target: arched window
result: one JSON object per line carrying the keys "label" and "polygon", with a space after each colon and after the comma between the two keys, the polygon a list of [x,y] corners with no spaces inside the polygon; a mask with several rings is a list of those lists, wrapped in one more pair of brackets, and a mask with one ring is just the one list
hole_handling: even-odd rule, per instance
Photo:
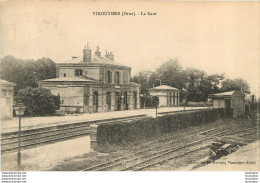
{"label": "arched window", "polygon": [[128,73],[126,72],[124,72],[123,78],[123,82],[124,84],[128,84]]}
{"label": "arched window", "polygon": [[119,72],[116,72],[115,75],[115,82],[116,84],[120,84],[120,76]]}

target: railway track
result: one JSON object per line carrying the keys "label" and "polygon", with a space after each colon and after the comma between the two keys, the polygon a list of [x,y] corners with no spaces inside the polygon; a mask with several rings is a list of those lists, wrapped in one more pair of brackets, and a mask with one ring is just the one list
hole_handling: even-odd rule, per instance
{"label": "railway track", "polygon": [[[21,131],[21,150],[33,148],[38,146],[61,141],[67,140],[84,136],[88,135],[90,132],[90,124],[99,124],[113,122],[130,122],[134,120],[147,117],[147,115],[136,115],[138,116],[133,116],[103,120],[99,120],[69,124],[61,125],[52,127],[48,127]],[[7,133],[1,133],[1,153],[6,154],[14,152],[18,149],[18,132],[11,132]],[[170,113],[174,113],[171,111],[169,112],[165,112],[161,113],[162,115]],[[184,111],[175,111],[178,113]],[[185,110],[188,111],[195,111],[193,110]],[[199,110],[205,110],[204,108]]]}
{"label": "railway track", "polygon": [[[26,130],[21,132],[21,150],[33,148],[42,145],[44,145],[61,141],[67,140],[84,136],[88,135],[90,132],[90,125],[93,124],[98,124],[114,122],[131,122],[131,121],[147,117],[144,115],[139,115],[137,116],[133,116],[121,118],[112,119],[108,120],[103,120],[79,123],[67,125],[62,125],[58,126],[32,130]],[[2,154],[6,154],[11,153],[17,151],[18,147],[18,133],[16,132],[12,132],[10,133],[5,133],[1,134],[1,152]]]}
{"label": "railway track", "polygon": [[[225,137],[225,138],[233,136],[237,137],[243,137],[257,133],[256,128],[250,128],[232,132],[226,130],[214,128],[214,129],[205,130],[205,131],[174,140],[169,142],[153,146],[152,148],[148,148],[134,153],[128,156],[124,156],[107,162],[103,163],[84,169],[83,171],[104,171],[108,170],[125,171],[136,171],[145,169],[165,162],[172,159],[177,158],[183,157],[192,153],[203,150],[210,147],[212,143],[215,139],[215,137]],[[192,139],[190,143],[188,140],[186,144],[176,145],[177,143],[185,140]],[[223,141],[223,138],[219,139]],[[194,138],[197,137],[198,139]]]}
{"label": "railway track", "polygon": [[[148,153],[153,150],[156,149],[162,148],[164,146],[173,144],[182,140],[191,138],[202,133],[197,133],[199,134],[186,136],[185,137],[177,139],[176,140],[161,144],[153,146],[152,148],[148,148],[140,151],[138,151],[129,156],[124,156],[113,160],[105,163],[103,164],[96,165],[96,166],[85,169],[83,170],[86,171],[93,170],[98,171],[103,170],[114,167],[120,164],[129,162],[135,160],[139,159],[134,156],[141,154],[142,156],[142,158],[150,156],[155,154],[158,152],[156,152],[153,154],[143,155],[148,152]],[[159,140],[157,143],[161,141],[167,140],[170,139],[169,136],[168,138],[164,138]],[[209,129],[211,130],[207,130],[204,132],[208,132],[214,129]],[[118,161],[121,161],[124,160],[126,161],[120,162]],[[113,163],[117,162],[119,163],[115,164]]]}

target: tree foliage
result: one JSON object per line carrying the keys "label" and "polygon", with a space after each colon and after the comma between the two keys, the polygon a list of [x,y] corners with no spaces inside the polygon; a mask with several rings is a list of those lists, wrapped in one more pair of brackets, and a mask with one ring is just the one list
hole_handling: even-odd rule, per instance
{"label": "tree foliage", "polygon": [[164,63],[156,70],[156,74],[154,74],[159,76],[159,80],[161,80],[161,83],[171,86],[173,86],[181,90],[181,89],[185,88],[185,85],[187,82],[188,81],[187,74],[183,69],[177,58],[173,59],[171,59],[168,61]]}
{"label": "tree foliage", "polygon": [[188,101],[196,102],[203,101],[207,101],[208,94],[212,94],[226,91],[235,90],[239,90],[241,86],[245,92],[250,92],[248,83],[241,79],[232,79],[234,80],[228,79],[224,80],[225,78],[224,73],[220,74],[213,74],[209,75],[203,71],[195,68],[183,68],[176,58],[168,61],[162,64],[155,72],[147,71],[141,72],[133,77],[133,81],[141,84],[141,93],[146,93],[147,96],[150,88],[163,84],[177,88],[181,90],[180,95],[180,100],[186,99]]}
{"label": "tree foliage", "polygon": [[141,93],[147,94],[145,93],[147,93],[149,88],[151,88],[151,76],[153,73],[152,71],[146,70],[141,72],[140,72],[137,74],[132,78],[133,82],[139,83],[141,86]]}
{"label": "tree foliage", "polygon": [[51,115],[55,113],[55,110],[59,109],[60,101],[60,97],[51,94],[50,90],[42,88],[36,88],[28,87],[25,89],[23,89],[18,92],[17,96],[17,100],[21,100],[24,105],[26,106],[25,115],[41,115],[39,116],[46,115]]}
{"label": "tree foliage", "polygon": [[224,74],[220,74],[208,75],[203,71],[198,69],[192,68],[188,68],[187,70],[186,68],[187,76],[189,79],[187,86],[187,100],[190,101],[196,102],[203,101],[207,101],[208,94],[212,93],[216,93],[221,92],[219,85],[220,81],[224,79]]}
{"label": "tree foliage", "polygon": [[47,58],[44,58],[36,60],[37,61],[32,60],[28,60],[16,59],[15,57],[11,56],[5,56],[1,61],[1,79],[16,83],[16,85],[14,89],[16,95],[20,89],[25,89],[26,87],[30,87],[34,88],[38,86],[37,82],[41,80],[55,78],[56,74],[55,63],[51,60]]}
{"label": "tree foliage", "polygon": [[244,80],[239,78],[240,79],[227,79],[221,83],[222,87],[220,88],[224,91],[237,90],[241,90],[241,88],[244,92],[249,93],[250,93],[250,88],[248,83]]}

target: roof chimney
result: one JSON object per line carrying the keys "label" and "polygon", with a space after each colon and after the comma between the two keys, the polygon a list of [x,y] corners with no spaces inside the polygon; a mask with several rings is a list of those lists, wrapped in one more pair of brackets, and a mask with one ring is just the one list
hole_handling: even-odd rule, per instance
{"label": "roof chimney", "polygon": [[114,57],[113,52],[107,52],[106,50],[106,54],[105,57],[111,60],[114,60]]}
{"label": "roof chimney", "polygon": [[101,56],[101,52],[99,50],[99,46],[97,46],[96,49],[95,55],[99,57]]}
{"label": "roof chimney", "polygon": [[83,63],[90,63],[91,61],[91,50],[88,44],[87,45],[87,50],[85,45],[85,48],[83,50]]}

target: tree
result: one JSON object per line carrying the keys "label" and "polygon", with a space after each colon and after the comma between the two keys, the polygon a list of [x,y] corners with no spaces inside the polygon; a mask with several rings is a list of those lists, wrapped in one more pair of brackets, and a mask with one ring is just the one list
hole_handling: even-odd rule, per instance
{"label": "tree", "polygon": [[[187,68],[186,71],[186,76],[188,80],[187,86],[187,100],[190,101],[196,102],[201,100],[202,96],[202,91],[199,90],[199,87],[201,83],[201,79],[202,81],[204,77],[204,72],[200,70],[193,68]],[[202,86],[201,89],[203,89]]]}
{"label": "tree", "polygon": [[35,66],[36,75],[38,80],[42,80],[54,78],[56,77],[56,71],[55,62],[54,62],[48,58],[41,58],[36,61],[34,65],[35,65],[34,68]]}
{"label": "tree", "polygon": [[8,81],[16,83],[16,85],[14,89],[14,93],[17,94],[17,93],[20,89],[24,89],[27,87],[34,87],[32,88],[38,87],[38,81],[46,79],[55,78],[56,74],[56,71],[55,64],[52,60],[45,58],[39,59],[35,61],[33,60],[28,60],[16,59],[15,57],[11,56],[7,56],[2,59],[1,64],[1,78]]}
{"label": "tree", "polygon": [[152,71],[146,70],[141,72],[140,72],[137,74],[132,78],[133,82],[139,83],[141,86],[141,93],[148,94],[148,89],[151,88],[150,78],[153,73]]}
{"label": "tree", "polygon": [[182,89],[186,87],[186,83],[188,82],[187,73],[183,69],[177,58],[173,59],[171,59],[168,61],[162,64],[156,71],[156,72],[158,76],[161,81],[161,83],[165,84],[169,86],[175,87],[181,90]]}
{"label": "tree", "polygon": [[225,74],[223,73],[221,74],[213,74],[208,76],[207,79],[210,83],[211,81],[212,87],[212,91],[211,89],[210,93],[216,93],[220,92],[220,86],[219,86],[221,81],[224,80],[225,76]]}
{"label": "tree", "polygon": [[[177,88],[181,90],[180,95],[180,101],[185,97],[189,101],[197,102],[202,101],[207,101],[208,97],[208,94],[217,93],[225,91],[236,90],[240,89],[242,87],[245,92],[250,93],[249,86],[247,82],[241,79],[233,79],[235,80],[227,79],[224,81],[225,74],[217,74],[207,75],[204,71],[194,68],[188,68],[184,69],[179,62],[177,58],[175,58],[168,61],[162,64],[155,72],[147,71],[141,72],[134,76],[133,81],[141,84],[141,93],[148,95],[148,90],[154,86],[158,86],[161,84],[165,84]],[[146,97],[141,99],[145,105],[149,103],[149,99]]]}
{"label": "tree", "polygon": [[51,115],[55,113],[55,109],[56,111],[59,107],[60,101],[60,97],[51,94],[50,90],[42,88],[36,88],[28,87],[25,89],[23,89],[18,92],[17,96],[17,100],[21,100],[24,105],[26,106],[25,115],[41,115],[39,116],[47,115]]}
{"label": "tree", "polygon": [[238,90],[242,90],[241,89],[245,92],[250,94],[250,88],[248,83],[244,80],[239,78],[240,79],[227,79],[221,83],[222,87],[221,86],[222,91]]}
{"label": "tree", "polygon": [[147,70],[140,72],[132,78],[132,81],[140,84],[141,86],[141,88],[140,93],[144,95],[142,96],[141,97],[141,106],[143,107],[147,107],[147,101],[149,106],[149,98],[147,97],[149,94],[149,90],[152,86],[152,80],[157,77],[154,74],[154,72]]}

